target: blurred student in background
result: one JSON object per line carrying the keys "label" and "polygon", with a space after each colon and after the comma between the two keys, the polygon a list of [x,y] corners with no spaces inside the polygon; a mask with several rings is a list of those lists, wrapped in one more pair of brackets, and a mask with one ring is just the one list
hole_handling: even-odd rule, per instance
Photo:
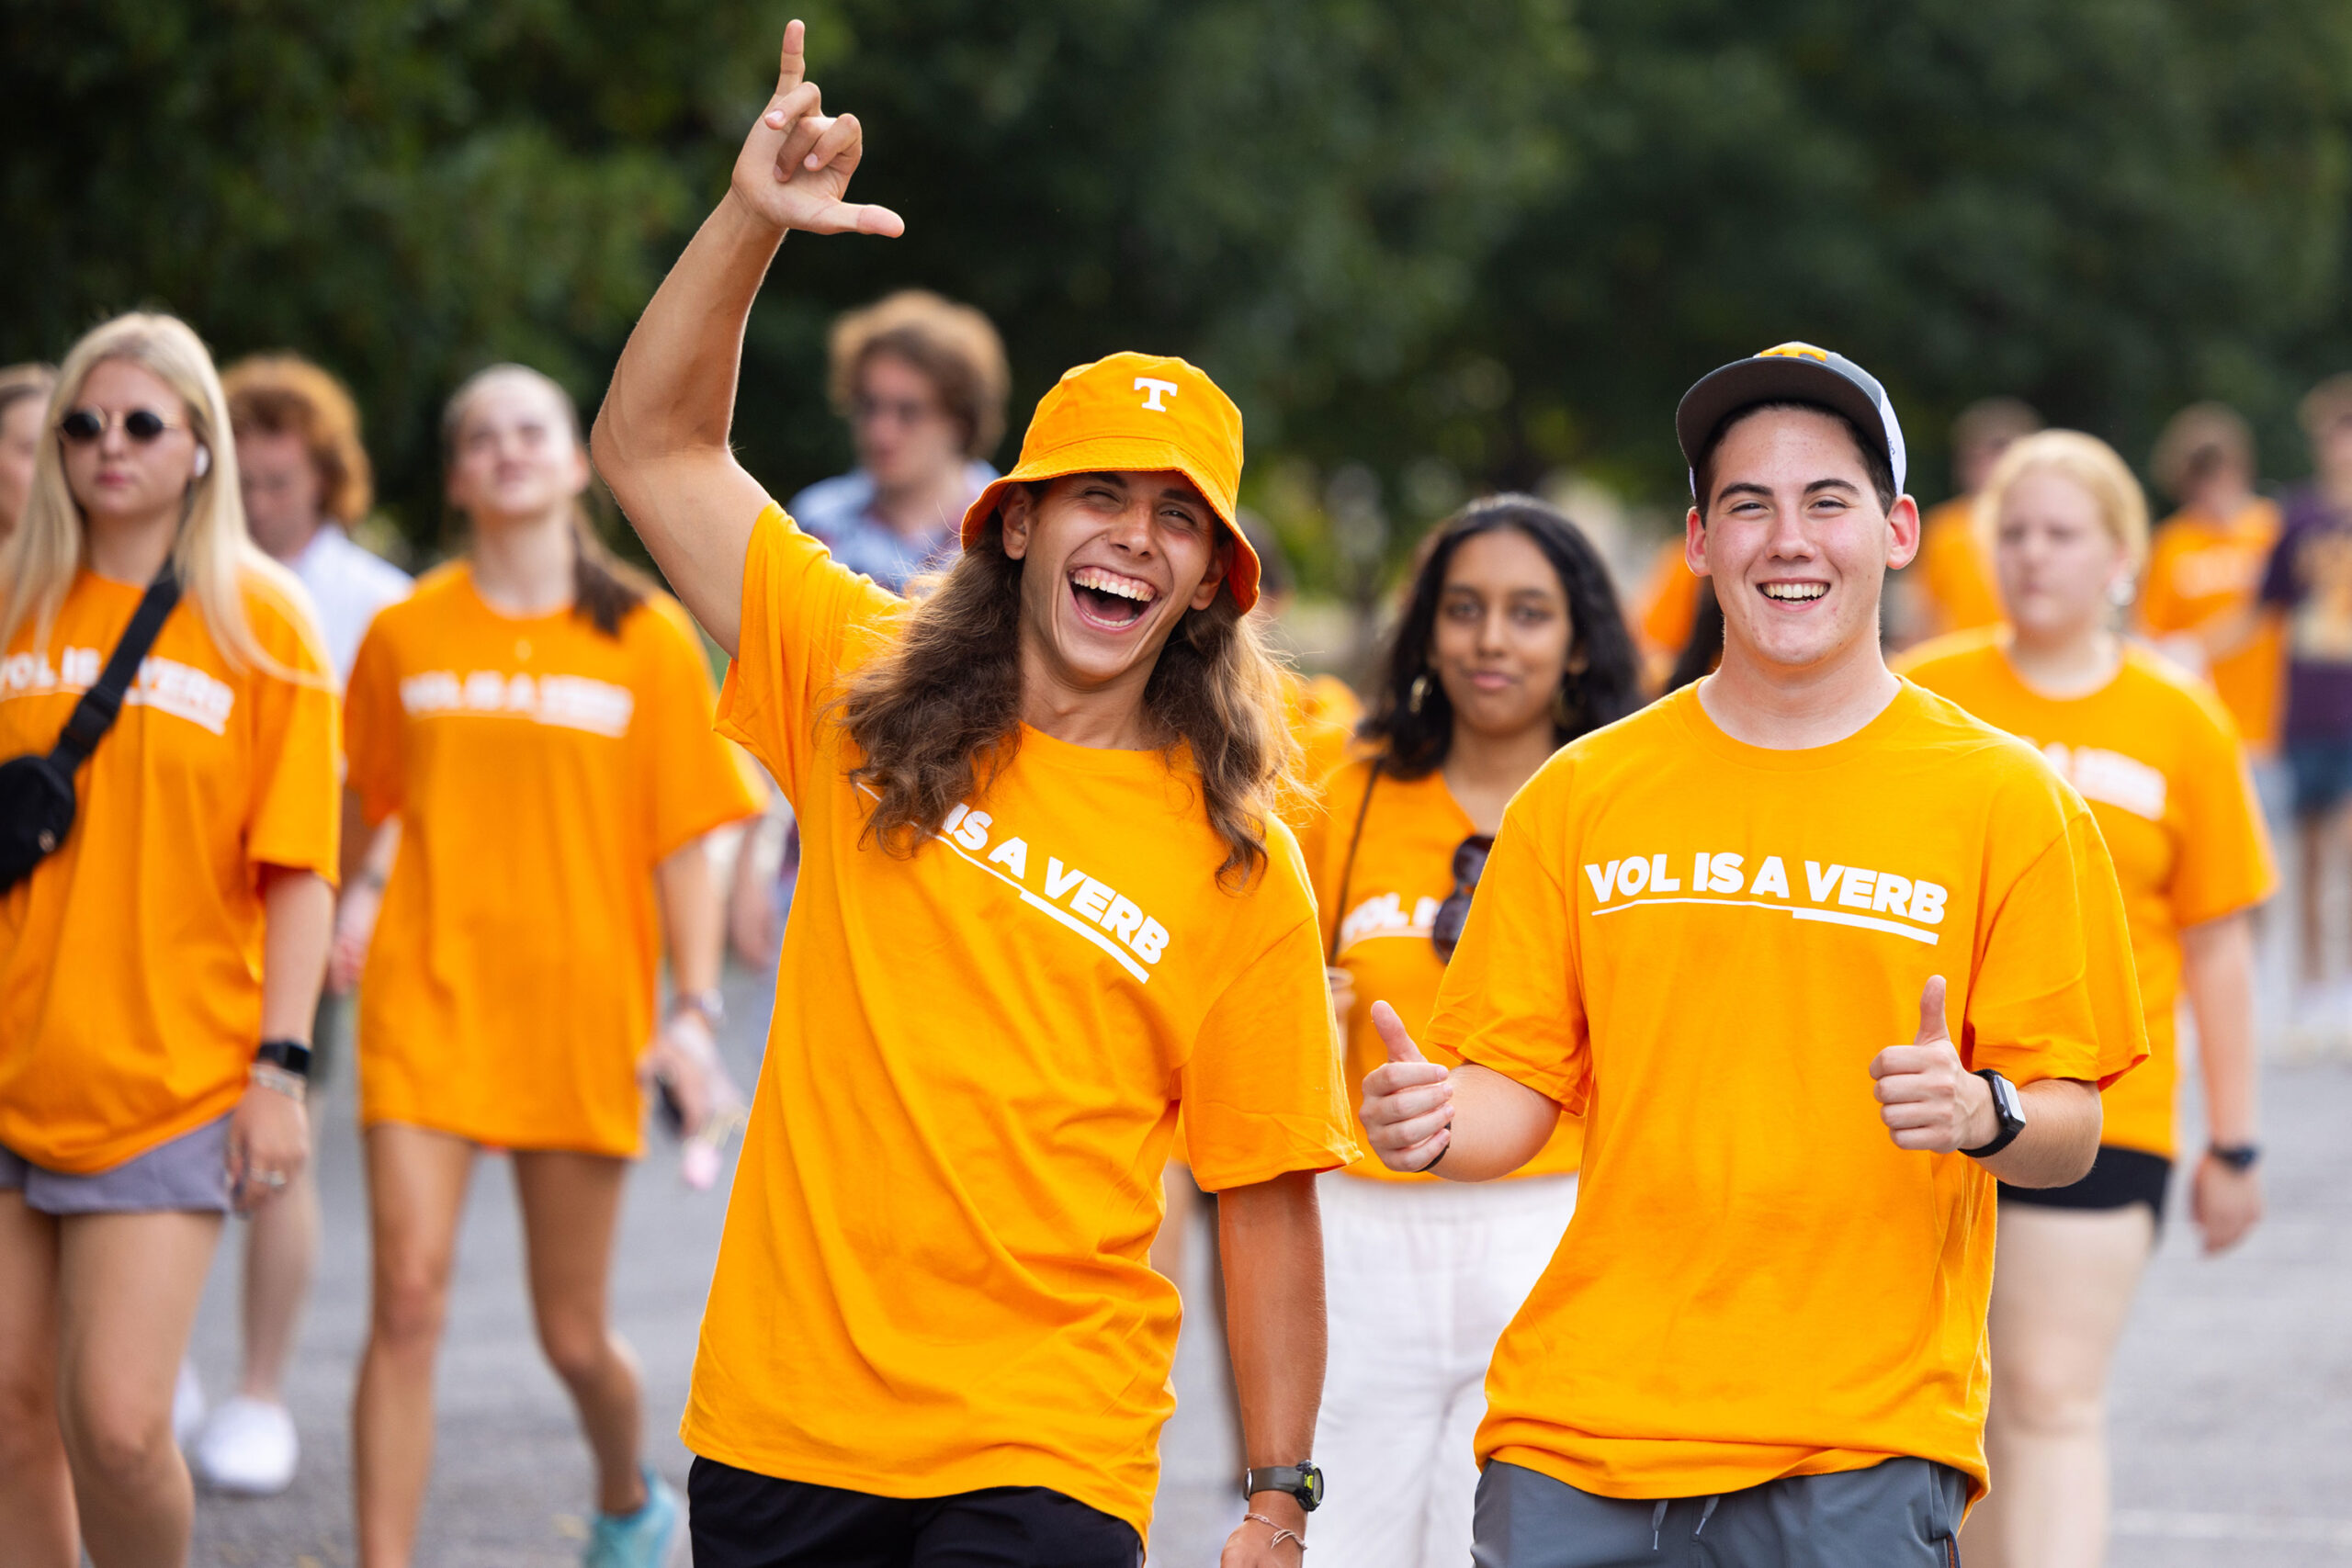
{"label": "blurred student in background", "polygon": [[[448,500],[469,523],[469,555],[426,576],[413,597],[379,614],[350,678],[350,780],[390,874],[380,898],[356,888],[340,914],[335,962],[342,980],[366,957],[359,1024],[360,1096],[374,1258],[372,1319],[354,1409],[355,1496],[363,1568],[394,1568],[410,1562],[431,1463],[434,1371],[463,1201],[480,1148],[511,1150],[541,1348],[572,1396],[594,1461],[597,1515],[584,1560],[593,1568],[654,1568],[681,1533],[676,1495],[643,1462],[639,1382],[633,1355],[610,1327],[607,1290],[622,1185],[641,1141],[640,1060],[672,1090],[690,1133],[707,1111],[720,933],[701,837],[757,809],[741,772],[711,728],[716,696],[698,639],[679,607],[595,539],[582,502],[591,473],[572,402],[548,377],[511,364],[481,372],[453,397],[445,418]],[[673,998],[657,1025],[659,964],[667,931]]]}
{"label": "blurred student in background", "polygon": [[[1480,500],[1440,527],[1392,639],[1363,739],[1374,751],[1329,778],[1324,811],[1301,833],[1354,1084],[1387,1058],[1368,1010],[1385,1000],[1415,1030],[1425,1025],[1507,803],[1561,744],[1630,713],[1641,703],[1636,655],[1600,557],[1565,515],[1530,496]],[[1352,1568],[1428,1568],[1457,1562],[1470,1533],[1478,1475],[1472,1441],[1486,1407],[1482,1383],[1498,1338],[1557,1247],[1574,1207],[1582,1122],[1564,1116],[1547,1145],[1508,1180],[1470,1187],[1392,1171],[1369,1155],[1321,1179],[1330,1348],[1316,1451],[1341,1485],[1317,1517],[1317,1550]]]}
{"label": "blurred student in background", "polygon": [[337,861],[336,709],[326,656],[297,584],[247,537],[226,405],[207,350],[187,326],[170,317],[131,314],[96,329],[66,358],[22,521],[0,557],[0,757],[49,750],[168,561],[181,589],[117,718],[76,773],[77,818],[61,844],[0,899],[0,1547],[12,1563],[72,1568],[85,1549],[97,1568],[184,1563],[189,1545],[193,1491],[171,1428],[175,1382],[224,1213],[266,1206],[300,1177],[309,1147],[302,1074],[327,942]]}
{"label": "blurred student in background", "polygon": [[2109,1506],[2105,1399],[2109,1365],[2163,1215],[2175,1148],[2176,1009],[2184,991],[2197,1024],[2208,1140],[2195,1163],[2189,1202],[2210,1254],[2235,1246],[2260,1218],[2250,911],[2274,890],[2271,856],[2233,723],[2209,687],[2120,637],[2117,625],[2148,547],[2146,502],[2127,466],[2107,445],[2081,433],[2049,430],[2012,445],[1984,490],[2006,626],[1957,634],[1913,650],[1902,666],[1914,681],[2036,746],[2090,804],[2123,891],[2150,1049],[2148,1060],[2104,1091],[2101,1143],[2089,1175],[2067,1187],[2028,1189],[2003,1184],[1989,1323],[1993,1382],[1985,1438],[1994,1487],[1968,1517],[1962,1551],[1974,1568],[2097,1568],[2105,1557]]}
{"label": "blurred student in background", "polygon": [[[1645,689],[1655,692],[1671,691],[1680,682],[1674,673],[1713,605],[1712,589],[1687,567],[1682,540],[1678,536],[1659,544],[1641,595],[1641,606],[1632,627],[1642,660]],[[1719,615],[1713,638],[1720,645]]]}
{"label": "blurred student in background", "polygon": [[21,364],[0,368],[0,543],[12,533],[24,508],[32,483],[49,399],[53,389],[55,371],[44,364]]}
{"label": "blurred student in background", "polygon": [[2138,604],[2139,626],[2176,662],[2208,678],[2236,725],[2267,797],[2284,678],[2282,637],[2276,618],[2261,614],[2257,598],[2265,568],[2282,527],[2278,506],[2255,491],[2256,467],[2254,435],[2244,419],[2226,405],[2208,401],[2184,408],[2167,423],[2153,452],[2151,474],[2180,508],[2156,530]]}
{"label": "blurred student in background", "polygon": [[[1353,691],[1337,676],[1327,672],[1309,677],[1287,667],[1283,672],[1283,700],[1292,732],[1302,750],[1301,782],[1314,790],[1344,759],[1363,707]],[[1261,562],[1258,605],[1251,612],[1266,628],[1271,640],[1281,640],[1280,627],[1296,599],[1295,572],[1276,534],[1262,517],[1245,509],[1238,515],[1239,527]]]}
{"label": "blurred student in background", "polygon": [[827,545],[835,559],[894,592],[903,592],[912,577],[947,565],[957,549],[957,530],[966,509],[997,475],[987,460],[1003,436],[1010,375],[1001,341],[985,314],[923,290],[909,288],[842,316],[835,322],[829,343],[832,402],[850,424],[858,464],[852,472],[803,489],[786,507],[799,525]]}
{"label": "blurred student in background", "polygon": [[[345,528],[366,515],[371,501],[370,467],[360,440],[356,406],[339,382],[299,356],[249,356],[222,375],[247,524],[256,545],[299,577],[310,593],[338,687],[345,680],[361,635],[377,610],[408,592],[408,575],[353,543]],[[316,1261],[321,1215],[314,1170],[307,1165],[281,1197],[251,1215],[243,1271],[243,1362],[237,1393],[205,1415],[191,1441],[190,1458],[198,1475],[210,1486],[239,1495],[273,1495],[291,1484],[299,1457],[298,1435],[281,1392]],[[322,1085],[339,1043],[342,1012],[334,994],[322,993],[314,1020],[311,1082]],[[343,842],[343,885],[368,874],[356,863],[364,840],[348,821]],[[187,1401],[200,1401],[190,1375]],[[185,1409],[180,1420],[191,1423],[198,1410]]]}
{"label": "blurred student in background", "polygon": [[2031,407],[2014,398],[1996,397],[1972,403],[1956,418],[1952,430],[1953,471],[1960,493],[1924,513],[1919,550],[1914,567],[1900,579],[1905,585],[1903,631],[1906,641],[1997,624],[2001,608],[1992,572],[1987,534],[1977,514],[1976,497],[2007,445],[2041,428],[2042,420]]}
{"label": "blurred student in background", "polygon": [[2279,616],[2286,660],[2286,690],[2280,732],[2291,784],[2299,844],[2301,988],[2290,1026],[2306,1045],[2336,1046],[2352,1035],[2352,983],[2329,984],[2329,966],[2323,946],[2323,894],[2331,859],[2340,859],[2352,790],[2352,373],[2325,379],[2304,398],[2299,412],[2312,451],[2314,477],[2286,498],[2281,533],[2265,570],[2259,598],[2265,612]]}

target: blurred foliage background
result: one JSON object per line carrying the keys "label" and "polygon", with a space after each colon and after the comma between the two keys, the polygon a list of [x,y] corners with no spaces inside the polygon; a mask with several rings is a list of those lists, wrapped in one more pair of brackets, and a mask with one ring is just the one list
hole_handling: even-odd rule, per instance
{"label": "blurred foliage background", "polygon": [[[2272,473],[2302,472],[2293,400],[2318,376],[2352,365],[2346,224],[2352,168],[2352,7],[2329,0],[811,0],[811,69],[832,107],[859,112],[870,144],[854,195],[902,211],[906,238],[789,242],[752,322],[739,438],[751,467],[782,493],[847,465],[847,435],[823,402],[822,332],[834,311],[912,282],[976,302],[999,320],[1014,357],[1022,412],[1064,366],[1123,346],[1188,355],[1234,391],[1250,425],[1250,495],[1277,521],[1317,589],[1361,584],[1464,495],[1575,472],[1636,503],[1678,508],[1683,481],[1668,417],[1682,387],[1714,364],[1793,336],[1841,348],[1887,381],[1911,431],[1922,498],[1945,492],[1945,423],[1970,399],[2009,391],[2143,457],[2160,420],[2192,398],[2222,397],[2255,419]],[[117,309],[154,303],[187,315],[222,355],[292,346],[338,369],[363,400],[389,513],[419,546],[442,542],[436,429],[440,401],[466,372],[500,357],[542,366],[592,407],[635,314],[709,203],[770,85],[785,9],[723,0],[0,0],[0,361],[59,355],[77,332]]]}

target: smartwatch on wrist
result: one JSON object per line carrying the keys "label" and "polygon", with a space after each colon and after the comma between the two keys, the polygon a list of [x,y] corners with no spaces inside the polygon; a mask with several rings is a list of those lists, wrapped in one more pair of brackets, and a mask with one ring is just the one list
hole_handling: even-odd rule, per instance
{"label": "smartwatch on wrist", "polygon": [[2025,1130],[2026,1121],[2021,1097],[2014,1084],[1994,1069],[1978,1069],[1976,1075],[1984,1080],[1990,1089],[1992,1104],[1998,1121],[1996,1134],[1991,1141],[1980,1146],[1957,1151],[1968,1157],[1981,1159],[2001,1152]]}
{"label": "smartwatch on wrist", "polygon": [[2231,1145],[2216,1142],[2209,1145],[2208,1153],[2210,1156],[2236,1172],[2243,1173],[2249,1170],[2258,1162],[2261,1154],[2260,1145],[2251,1143]]}
{"label": "smartwatch on wrist", "polygon": [[295,1040],[273,1040],[261,1043],[254,1055],[254,1062],[268,1064],[306,1081],[309,1077],[312,1052],[309,1045]]}
{"label": "smartwatch on wrist", "polygon": [[1297,1465],[1248,1469],[1245,1475],[1245,1496],[1265,1492],[1280,1492],[1293,1496],[1304,1511],[1312,1513],[1324,1498],[1324,1477],[1319,1469],[1309,1461]]}

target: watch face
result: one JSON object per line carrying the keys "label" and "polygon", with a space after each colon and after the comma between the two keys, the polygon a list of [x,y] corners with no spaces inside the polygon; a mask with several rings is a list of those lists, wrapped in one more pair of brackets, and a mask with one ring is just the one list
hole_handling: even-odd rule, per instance
{"label": "watch face", "polygon": [[1323,1473],[1318,1467],[1309,1463],[1300,1466],[1302,1496],[1300,1500],[1304,1508],[1312,1512],[1324,1500],[1325,1483]]}
{"label": "watch face", "polygon": [[1995,1079],[1996,1109],[2004,1122],[2022,1124],[2024,1120],[2020,1095],[2015,1086],[2006,1077]]}

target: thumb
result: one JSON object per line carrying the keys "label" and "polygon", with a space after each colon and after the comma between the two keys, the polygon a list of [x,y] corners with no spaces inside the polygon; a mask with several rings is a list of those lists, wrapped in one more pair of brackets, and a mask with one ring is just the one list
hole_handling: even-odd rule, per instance
{"label": "thumb", "polygon": [[1932,976],[1925,982],[1920,998],[1920,1022],[1915,1043],[1948,1043],[1950,1039],[1945,1015],[1947,983],[1942,976]]}
{"label": "thumb", "polygon": [[1419,1063],[1426,1060],[1408,1035],[1399,1017],[1389,1004],[1382,1001],[1374,1003],[1370,1010],[1370,1017],[1385,1047],[1387,1062],[1395,1063]]}

